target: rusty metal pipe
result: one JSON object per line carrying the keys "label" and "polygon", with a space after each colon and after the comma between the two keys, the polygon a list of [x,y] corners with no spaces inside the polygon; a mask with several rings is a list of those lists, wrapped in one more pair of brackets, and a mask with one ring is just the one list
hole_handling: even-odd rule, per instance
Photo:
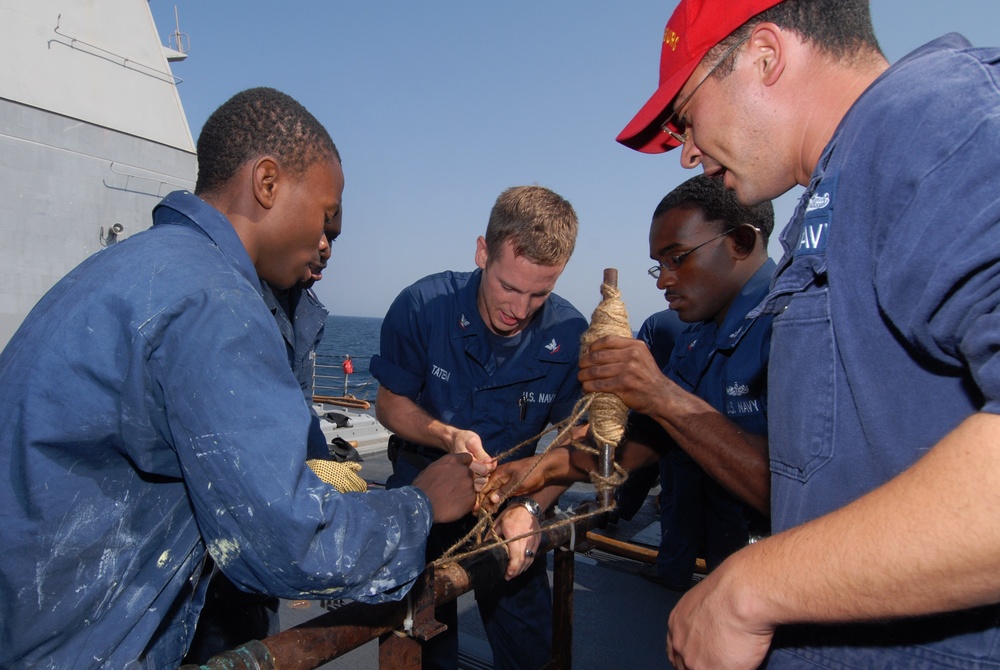
{"label": "rusty metal pipe", "polygon": [[[409,615],[415,618],[414,637],[422,637],[418,622],[420,611],[433,615],[433,607],[453,600],[474,588],[488,588],[502,578],[507,566],[507,553],[505,547],[499,546],[456,563],[427,569],[404,601],[373,605],[351,603],[261,641],[253,641],[233,650],[214,657],[201,666],[185,664],[180,670],[311,670],[373,640],[401,628]],[[547,520],[543,523],[539,554],[568,543],[574,535],[582,542],[588,530],[605,524],[604,514],[581,518],[575,516],[595,511],[593,505],[586,502],[567,516]],[[572,526],[552,527],[568,518],[574,520]]]}

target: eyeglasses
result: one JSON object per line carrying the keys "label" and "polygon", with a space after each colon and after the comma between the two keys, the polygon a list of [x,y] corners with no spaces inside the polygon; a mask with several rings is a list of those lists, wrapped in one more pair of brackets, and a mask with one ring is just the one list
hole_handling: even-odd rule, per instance
{"label": "eyeglasses", "polygon": [[[712,75],[750,36],[741,39],[730,47],[721,58],[709,71],[706,75],[696,86],[680,103],[675,105],[671,114],[661,125],[661,130],[681,145],[685,144],[690,138],[690,133],[684,129],[683,123],[675,123],[675,118],[684,105],[691,99],[698,90]],[[669,127],[672,123],[678,127],[678,131],[673,130]]]}
{"label": "eyeglasses", "polygon": [[680,254],[666,257],[656,265],[648,269],[648,274],[655,279],[659,279],[662,269],[666,269],[670,271],[675,272],[690,255],[706,245],[730,234],[740,226],[737,226],[698,245]]}

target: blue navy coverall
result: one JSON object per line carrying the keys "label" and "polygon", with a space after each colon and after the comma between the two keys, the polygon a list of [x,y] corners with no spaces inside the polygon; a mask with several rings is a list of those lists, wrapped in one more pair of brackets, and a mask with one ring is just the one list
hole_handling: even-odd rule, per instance
{"label": "blue navy coverall", "polygon": [[[215,567],[206,593],[204,606],[201,612],[185,663],[202,664],[212,657],[252,640],[261,640],[280,631],[278,611],[280,604],[278,598],[260,593],[248,593],[239,589]],[[322,339],[328,312],[310,288],[293,287],[285,293],[283,300],[279,300],[266,282],[261,282],[262,298],[274,317],[285,343],[290,367],[301,387],[312,416],[309,434],[307,456],[311,458],[329,458],[329,450],[312,403],[316,347]],[[293,311],[290,319],[287,311]]]}
{"label": "blue navy coverall", "polygon": [[289,290],[286,300],[293,300],[293,318],[289,318],[285,308],[268,285],[263,282],[261,288],[265,303],[275,319],[285,343],[289,364],[298,381],[312,416],[308,442],[308,457],[326,459],[330,458],[330,450],[320,425],[320,419],[313,408],[314,378],[316,350],[323,337],[328,311],[312,290],[295,287]]}
{"label": "blue navy coverall", "polygon": [[[566,301],[553,293],[522,333],[522,343],[515,353],[498,368],[477,303],[481,270],[469,273],[445,272],[427,277],[404,289],[391,306],[382,324],[380,354],[372,358],[370,369],[373,376],[390,391],[409,398],[434,417],[446,423],[478,433],[487,452],[494,455],[538,435],[547,425],[567,418],[581,393],[577,378],[580,336],[589,325],[582,315]],[[494,667],[522,670],[538,667],[549,658],[551,646],[551,598],[545,562],[536,560],[523,574],[488,593],[476,593],[480,611],[494,654]],[[397,458],[389,486],[409,484],[424,466],[444,452],[407,443]],[[457,657],[457,630],[451,636],[439,635],[425,646],[425,660],[453,668]],[[471,517],[462,522],[435,527],[428,547],[434,558],[461,536]],[[530,442],[509,460],[533,455],[537,442]],[[447,618],[458,614],[438,610],[440,617]]]}
{"label": "blue navy coverall", "polygon": [[[972,48],[964,38],[953,33],[916,50],[893,65],[853,104],[826,148],[782,240],[785,253],[763,310],[774,315],[770,374],[770,444],[773,526],[778,532],[839,508],[898,475],[974,412],[1000,413],[1000,194],[995,177],[1000,166],[1000,49]],[[883,623],[778,628],[769,658],[770,668],[1000,668],[1000,607],[994,605],[963,612]]]}
{"label": "blue navy coverall", "polygon": [[169,194],[154,211],[154,226],[88,258],[42,298],[0,356],[0,497],[0,668],[176,668],[188,644],[204,595],[203,561],[207,550],[229,578],[241,587],[289,598],[352,598],[372,603],[401,598],[424,567],[425,542],[432,518],[428,497],[415,488],[344,495],[319,480],[304,464],[310,415],[274,319],[262,300],[258,276],[234,229],[221,213],[188,192]]}

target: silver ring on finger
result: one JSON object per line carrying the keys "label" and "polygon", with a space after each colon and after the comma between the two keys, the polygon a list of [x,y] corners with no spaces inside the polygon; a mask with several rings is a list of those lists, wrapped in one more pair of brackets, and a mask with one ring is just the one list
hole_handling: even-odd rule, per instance
{"label": "silver ring on finger", "polygon": [[525,551],[524,555],[529,558],[534,556],[535,552],[533,550],[529,549],[525,549]]}

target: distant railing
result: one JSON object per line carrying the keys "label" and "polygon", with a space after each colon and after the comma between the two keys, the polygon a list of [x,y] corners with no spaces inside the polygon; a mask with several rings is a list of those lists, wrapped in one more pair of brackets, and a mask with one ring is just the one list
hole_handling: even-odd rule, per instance
{"label": "distant railing", "polygon": [[344,373],[344,364],[348,360],[348,356],[333,357],[324,355],[317,355],[313,374],[314,396],[353,396],[357,398],[374,402],[378,384],[367,372],[370,356],[349,356],[356,372],[349,374]]}
{"label": "distant railing", "polygon": [[57,43],[93,56],[98,57],[150,77],[175,85],[180,84],[183,80],[169,72],[164,72],[155,67],[140,63],[126,56],[120,55],[93,44],[89,43],[60,31],[61,13],[57,15],[57,20],[54,32],[61,37],[69,41],[68,43],[60,40],[49,40],[50,44]]}

